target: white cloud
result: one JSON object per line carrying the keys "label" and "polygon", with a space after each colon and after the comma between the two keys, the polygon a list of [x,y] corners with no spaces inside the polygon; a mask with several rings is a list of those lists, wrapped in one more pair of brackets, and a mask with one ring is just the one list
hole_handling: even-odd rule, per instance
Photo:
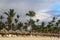
{"label": "white cloud", "polygon": [[[22,0],[0,0],[0,9],[3,9],[3,10],[0,10],[0,13],[1,13],[1,11],[3,12],[3,10],[6,11],[6,10],[4,10],[4,9],[10,9],[10,8],[13,8],[16,9],[17,13],[19,13],[20,15],[24,17],[23,15],[25,15],[27,10],[28,11],[28,10],[33,10],[33,11],[36,11],[37,14],[36,14],[36,17],[34,19],[40,19],[42,22],[43,20],[51,20],[51,15],[48,14],[48,13],[43,13],[43,12],[46,12],[47,10],[44,10],[44,9],[48,9],[50,7],[55,4],[58,3],[58,0],[55,1],[55,0],[24,0],[22,1]],[[42,10],[42,11],[41,11]],[[23,19],[24,19],[24,18]]]}
{"label": "white cloud", "polygon": [[41,10],[43,11],[38,11],[36,15],[33,19],[39,19],[41,21],[51,21],[52,19],[52,15],[47,14],[49,13],[43,13],[48,10]]}

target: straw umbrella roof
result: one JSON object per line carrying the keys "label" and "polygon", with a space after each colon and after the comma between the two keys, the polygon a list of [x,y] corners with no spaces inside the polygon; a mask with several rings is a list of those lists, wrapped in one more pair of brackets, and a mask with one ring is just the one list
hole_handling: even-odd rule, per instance
{"label": "straw umbrella roof", "polygon": [[2,28],[1,33],[7,33],[9,32],[5,29],[3,29]]}
{"label": "straw umbrella roof", "polygon": [[16,31],[13,31],[13,33],[16,33]]}
{"label": "straw umbrella roof", "polygon": [[9,30],[9,33],[13,33],[13,30]]}
{"label": "straw umbrella roof", "polygon": [[23,33],[19,30],[16,30],[16,33],[21,33],[19,34]]}
{"label": "straw umbrella roof", "polygon": [[30,33],[24,30],[22,30],[22,34],[28,34]]}

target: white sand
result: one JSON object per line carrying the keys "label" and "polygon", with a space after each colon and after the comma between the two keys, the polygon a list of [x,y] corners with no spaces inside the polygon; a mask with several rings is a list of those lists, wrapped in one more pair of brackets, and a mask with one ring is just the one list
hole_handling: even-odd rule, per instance
{"label": "white sand", "polygon": [[22,36],[16,37],[17,36],[13,37],[0,37],[0,40],[60,40],[60,38],[54,37],[49,37],[37,36],[38,37],[34,36]]}

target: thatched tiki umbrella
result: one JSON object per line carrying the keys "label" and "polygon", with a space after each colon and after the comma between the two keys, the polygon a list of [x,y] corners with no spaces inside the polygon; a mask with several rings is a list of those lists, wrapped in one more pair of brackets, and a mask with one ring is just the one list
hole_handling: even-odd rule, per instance
{"label": "thatched tiki umbrella", "polygon": [[12,37],[14,33],[13,34],[13,30],[9,30],[9,36]]}
{"label": "thatched tiki umbrella", "polygon": [[4,36],[5,34],[5,37],[8,33],[9,32],[5,29],[2,29],[1,31],[1,35]]}
{"label": "thatched tiki umbrella", "polygon": [[25,30],[22,30],[22,34],[25,35],[29,33],[30,32],[26,32]]}
{"label": "thatched tiki umbrella", "polygon": [[16,34],[17,36],[22,34],[23,33],[19,30],[16,30]]}
{"label": "thatched tiki umbrella", "polygon": [[9,30],[9,34],[13,34],[13,30]]}

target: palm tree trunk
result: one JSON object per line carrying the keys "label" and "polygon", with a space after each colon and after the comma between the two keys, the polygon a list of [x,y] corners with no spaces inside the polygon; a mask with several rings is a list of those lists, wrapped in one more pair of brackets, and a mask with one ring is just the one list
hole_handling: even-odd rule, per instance
{"label": "palm tree trunk", "polygon": [[[2,18],[1,20],[1,28],[2,26]],[[1,33],[1,29],[0,31]]]}
{"label": "palm tree trunk", "polygon": [[30,22],[31,30],[32,32],[32,23],[31,18],[30,16]]}
{"label": "palm tree trunk", "polygon": [[10,25],[12,31],[12,22]]}
{"label": "palm tree trunk", "polygon": [[11,21],[10,26],[12,31],[12,22],[13,18],[12,17],[10,19]]}

